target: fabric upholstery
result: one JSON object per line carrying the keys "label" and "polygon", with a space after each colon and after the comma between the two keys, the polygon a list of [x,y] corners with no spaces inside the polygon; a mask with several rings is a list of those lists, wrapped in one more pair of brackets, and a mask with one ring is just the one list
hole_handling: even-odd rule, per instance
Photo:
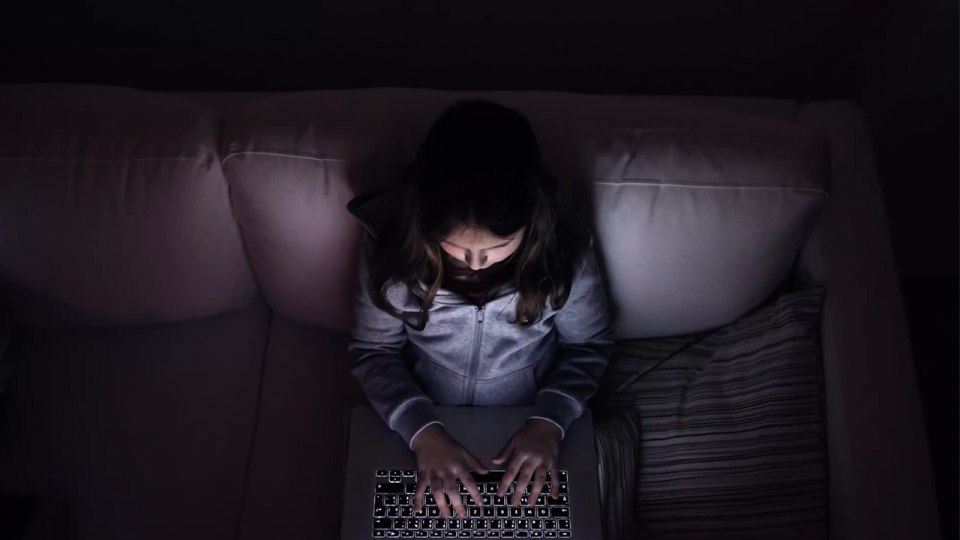
{"label": "fabric upholstery", "polygon": [[263,376],[256,437],[253,446],[243,520],[239,535],[240,540],[302,539],[307,540],[338,538],[346,434],[345,415],[351,406],[366,402],[358,383],[350,373],[352,362],[346,351],[350,336],[276,317],[272,322]]}
{"label": "fabric upholstery", "polygon": [[218,539],[233,538],[239,522],[247,461],[253,436],[258,390],[270,315],[261,301],[238,311],[182,323],[106,329],[18,329],[7,353],[15,369],[5,405],[0,460],[0,492],[37,495],[50,522],[33,527],[59,532],[59,537],[81,540]]}
{"label": "fabric upholstery", "polygon": [[[827,540],[827,507],[826,430],[822,396],[820,356],[820,316],[824,290],[814,289],[783,295],[776,302],[717,331],[689,336],[620,342],[595,406],[607,519],[607,536],[612,540],[633,538],[678,539],[744,539],[789,538]],[[636,471],[630,478],[621,471]]]}
{"label": "fabric upholstery", "polygon": [[[342,208],[353,195],[397,183],[435,117],[458,99],[487,98],[518,109],[530,118],[552,172],[559,177],[567,199],[589,220],[596,222],[601,252],[611,242],[610,253],[623,247],[630,252],[625,260],[609,261],[612,295],[627,294],[627,304],[642,312],[624,311],[616,326],[620,339],[696,331],[730,322],[770,293],[787,270],[818,205],[818,198],[809,194],[824,190],[827,156],[823,142],[789,122],[685,103],[639,97],[509,92],[468,93],[397,89],[289,93],[252,101],[227,116],[224,140],[224,166],[254,269],[272,307],[291,319],[342,331],[349,329],[350,293],[355,279],[360,227]],[[661,184],[657,189],[590,188],[590,181]],[[684,194],[666,185],[685,177]],[[622,196],[628,196],[633,206],[611,207]],[[774,186],[785,189],[761,193],[749,191]],[[716,285],[729,278],[737,281],[722,290]],[[675,235],[664,227],[679,225]],[[758,219],[772,219],[758,228]],[[720,188],[738,186],[734,192]]]}
{"label": "fabric upholstery", "polygon": [[218,155],[219,128],[217,119],[206,109],[188,101],[128,89],[69,85],[0,85],[0,293],[10,301],[20,321],[45,325],[92,325],[162,323],[201,317],[241,307],[253,298],[255,287],[232,214]]}
{"label": "fabric upholstery", "polygon": [[804,105],[799,118],[804,124],[828,134],[833,156],[832,165],[835,188],[828,206],[801,258],[801,268],[809,278],[827,284],[823,323],[823,348],[830,470],[831,534],[836,538],[862,539],[887,538],[936,539],[940,537],[933,477],[916,377],[902,301],[897,287],[897,271],[891,245],[865,112],[847,101],[830,101]]}
{"label": "fabric upholstery", "polygon": [[605,262],[610,293],[615,309],[615,333],[620,340],[698,332],[732,322],[767,298],[786,277],[826,198],[829,158],[823,139],[798,130],[733,130],[623,130],[607,134],[607,141],[593,141],[597,148],[584,147],[582,153],[594,156],[593,188],[596,238]]}

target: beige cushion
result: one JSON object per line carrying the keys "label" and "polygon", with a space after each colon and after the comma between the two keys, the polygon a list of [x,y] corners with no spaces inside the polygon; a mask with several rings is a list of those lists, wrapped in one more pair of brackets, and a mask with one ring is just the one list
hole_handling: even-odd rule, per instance
{"label": "beige cushion", "polygon": [[201,317],[241,307],[255,296],[255,287],[231,210],[218,154],[219,128],[217,119],[208,110],[188,101],[129,89],[73,85],[0,85],[0,284],[3,295],[13,302],[20,320],[35,324],[133,324],[175,321]]}
{"label": "beige cushion", "polygon": [[618,308],[617,337],[630,338],[689,332],[727,323],[763,300],[787,271],[823,196],[825,154],[823,142],[791,123],[701,106],[640,97],[593,96],[553,93],[465,93],[395,89],[295,93],[252,101],[234,112],[226,121],[224,166],[255,271],[270,305],[291,319],[339,330],[348,330],[360,227],[343,207],[355,194],[396,183],[404,166],[410,162],[433,119],[456,100],[483,96],[518,109],[530,117],[551,170],[560,178],[566,197],[595,224],[614,303]]}

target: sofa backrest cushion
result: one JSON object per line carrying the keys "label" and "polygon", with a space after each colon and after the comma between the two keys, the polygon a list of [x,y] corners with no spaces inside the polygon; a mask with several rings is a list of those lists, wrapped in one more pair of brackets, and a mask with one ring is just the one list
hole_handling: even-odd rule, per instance
{"label": "sofa backrest cushion", "polygon": [[616,315],[617,337],[634,338],[685,333],[726,324],[761,302],[784,277],[825,194],[827,153],[823,141],[794,124],[715,108],[640,97],[505,92],[468,93],[396,89],[301,92],[253,100],[225,119],[224,166],[237,214],[258,280],[270,305],[291,319],[347,332],[361,227],[344,208],[356,194],[396,184],[436,116],[458,99],[487,98],[521,110],[532,122],[551,170],[559,177],[566,196],[593,225]]}
{"label": "sofa backrest cushion", "polygon": [[0,291],[23,323],[43,325],[99,325],[168,322],[206,316],[244,306],[257,292],[231,210],[218,152],[219,120],[204,108],[189,101],[129,89],[70,85],[0,85]]}

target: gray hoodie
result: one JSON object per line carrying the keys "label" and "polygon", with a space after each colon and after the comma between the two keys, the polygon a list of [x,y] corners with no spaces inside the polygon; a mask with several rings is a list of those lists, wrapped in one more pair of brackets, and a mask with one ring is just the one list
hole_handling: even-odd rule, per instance
{"label": "gray hoodie", "polygon": [[[514,323],[518,293],[512,288],[505,289],[481,307],[453,292],[440,289],[429,311],[429,321],[421,332],[375,306],[370,299],[368,264],[373,239],[393,203],[398,198],[395,193],[386,197],[361,197],[351,202],[350,209],[363,223],[369,235],[361,259],[359,281],[355,301],[355,323],[350,351],[356,362],[353,371],[371,402],[386,423],[409,443],[423,428],[439,421],[433,410],[434,405],[480,406],[535,405],[533,417],[553,421],[564,433],[596,391],[607,364],[612,340],[609,314],[601,275],[591,246],[577,264],[569,297],[563,308],[555,311],[548,304],[539,323],[526,327]],[[386,287],[385,298],[399,313],[419,313],[419,291],[411,291],[403,284],[395,283]]]}

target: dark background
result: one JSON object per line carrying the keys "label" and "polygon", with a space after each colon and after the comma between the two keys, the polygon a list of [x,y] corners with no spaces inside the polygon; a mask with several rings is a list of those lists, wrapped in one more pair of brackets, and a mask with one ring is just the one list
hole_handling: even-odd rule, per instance
{"label": "dark background", "polygon": [[740,96],[790,98],[801,102],[834,98],[853,99],[864,108],[870,121],[910,328],[937,480],[945,538],[957,538],[958,480],[957,458],[958,304],[958,202],[960,198],[958,119],[958,6],[955,0],[810,0],[788,3],[765,0],[581,0],[487,0],[482,2],[350,0],[305,3],[232,1],[0,1],[0,82],[69,82],[120,85],[160,91],[277,91],[382,86],[401,86],[458,89],[562,90],[592,93]]}

